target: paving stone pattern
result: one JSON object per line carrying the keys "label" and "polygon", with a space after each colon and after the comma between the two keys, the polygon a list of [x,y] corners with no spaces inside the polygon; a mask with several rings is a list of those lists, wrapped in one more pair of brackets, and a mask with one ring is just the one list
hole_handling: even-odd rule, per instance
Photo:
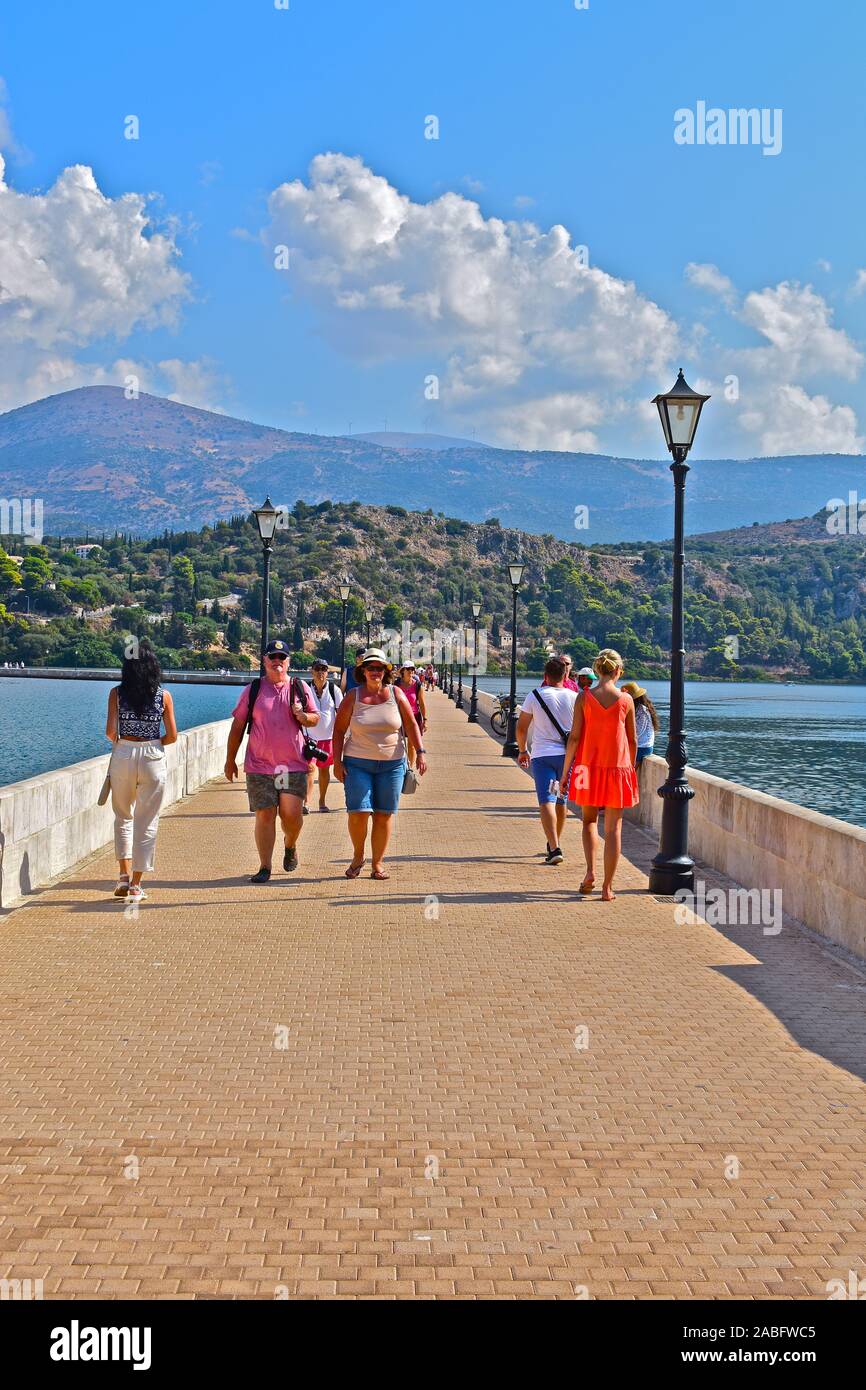
{"label": "paving stone pattern", "polygon": [[547,867],[530,783],[491,737],[438,693],[431,700],[430,771],[416,796],[403,799],[385,883],[342,877],[349,855],[341,788],[331,784],[332,814],[308,816],[300,843],[300,870],[257,888],[245,880],[256,865],[244,788],[215,781],[163,817],[150,899],[134,918],[109,897],[115,861],[106,851],[2,919],[0,1191],[0,1277],[44,1280],[44,1297],[210,1298],[825,1298],[828,1279],[866,1273],[863,1169],[866,978],[795,929],[773,937],[675,923],[673,906],[648,896],[642,867],[654,846],[632,828],[614,905],[576,896],[582,870],[578,825],[568,821],[563,866]]}

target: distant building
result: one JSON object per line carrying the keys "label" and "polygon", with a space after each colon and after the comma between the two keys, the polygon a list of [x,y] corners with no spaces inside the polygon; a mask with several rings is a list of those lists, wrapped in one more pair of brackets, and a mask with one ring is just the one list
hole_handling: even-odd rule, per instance
{"label": "distant building", "polygon": [[95,550],[100,550],[103,548],[97,543],[89,543],[81,545],[74,546],[74,552],[78,557],[86,559],[90,556],[91,552]]}

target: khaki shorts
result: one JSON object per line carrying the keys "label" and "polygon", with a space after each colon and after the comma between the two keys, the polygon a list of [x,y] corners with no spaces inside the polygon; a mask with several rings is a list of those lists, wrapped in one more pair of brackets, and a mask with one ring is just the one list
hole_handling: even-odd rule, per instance
{"label": "khaki shorts", "polygon": [[280,794],[287,794],[304,800],[306,796],[307,772],[284,772],[265,774],[245,773],[246,785],[250,811],[256,811],[278,807]]}

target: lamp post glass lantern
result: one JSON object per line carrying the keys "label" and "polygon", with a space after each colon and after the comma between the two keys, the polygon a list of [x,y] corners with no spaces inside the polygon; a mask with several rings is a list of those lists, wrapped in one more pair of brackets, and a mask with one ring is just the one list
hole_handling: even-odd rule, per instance
{"label": "lamp post glass lantern", "polygon": [[694,891],[694,864],[688,853],[688,804],[694,793],[686,778],[686,754],[684,673],[685,663],[683,597],[684,573],[684,495],[688,466],[686,459],[694,440],[703,405],[710,397],[689,388],[681,368],[671,391],[652,398],[658,409],[666,444],[673,460],[670,466],[674,480],[674,543],[673,566],[669,735],[665,754],[669,774],[657,793],[663,800],[659,850],[654,859],[649,878],[650,892],[670,896],[680,890]]}
{"label": "lamp post glass lantern", "polygon": [[517,758],[519,749],[516,738],[517,715],[516,710],[516,668],[517,646],[517,609],[518,593],[525,570],[525,564],[517,562],[508,565],[509,576],[512,587],[513,603],[511,641],[510,693],[508,718],[505,743],[503,749],[503,756]]}
{"label": "lamp post glass lantern", "polygon": [[478,646],[478,620],[481,610],[481,602],[473,602],[472,606],[473,620],[473,666],[470,704],[468,722],[478,723],[477,706],[477,668]]}
{"label": "lamp post glass lantern", "polygon": [[373,616],[372,608],[368,607],[365,610],[366,632],[366,648],[369,648],[371,635],[371,627]]}
{"label": "lamp post glass lantern", "polygon": [[341,680],[345,670],[346,629],[347,627],[347,611],[350,594],[350,586],[345,580],[339,587],[339,594],[342,606],[341,625],[341,653],[340,660]]}
{"label": "lamp post glass lantern", "polygon": [[270,591],[270,563],[272,551],[272,545],[279,517],[278,511],[274,508],[268,495],[264,503],[253,512],[263,549],[263,584],[261,610],[261,642],[260,675],[264,676],[264,651],[267,646],[269,635]]}

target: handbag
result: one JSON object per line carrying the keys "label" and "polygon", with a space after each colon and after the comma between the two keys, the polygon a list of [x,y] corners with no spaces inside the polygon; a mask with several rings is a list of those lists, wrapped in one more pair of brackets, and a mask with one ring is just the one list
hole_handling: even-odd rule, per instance
{"label": "handbag", "polygon": [[402,794],[413,794],[417,791],[418,783],[418,777],[413,768],[407,765],[403,780],[402,789]]}

